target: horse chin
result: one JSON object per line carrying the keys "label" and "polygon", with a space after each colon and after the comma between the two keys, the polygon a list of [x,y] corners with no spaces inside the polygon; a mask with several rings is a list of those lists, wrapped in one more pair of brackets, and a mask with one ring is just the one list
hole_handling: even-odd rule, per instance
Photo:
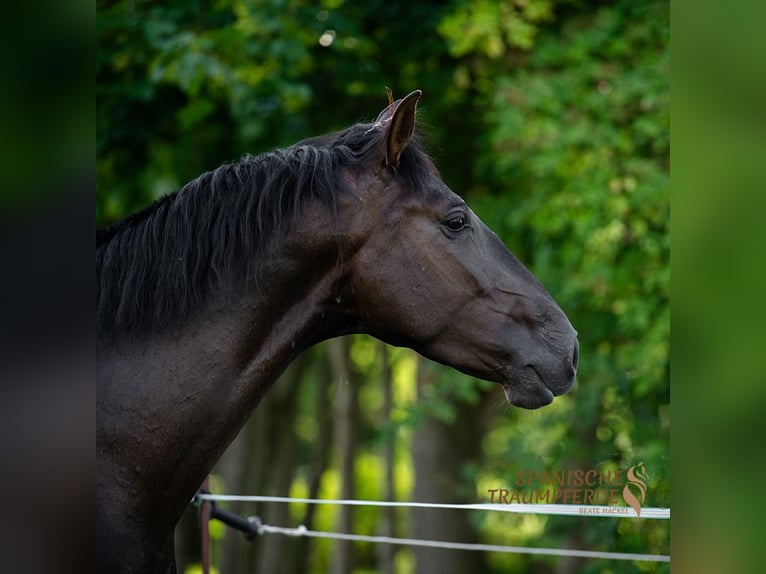
{"label": "horse chin", "polygon": [[509,404],[530,410],[537,409],[552,403],[555,396],[563,395],[571,389],[575,380],[575,371],[573,370],[564,378],[553,373],[541,374],[542,366],[527,365],[522,368],[513,368],[507,365],[502,371],[503,377],[499,382],[503,388],[505,396]]}
{"label": "horse chin", "polygon": [[531,410],[537,409],[552,403],[555,395],[553,390],[547,384],[536,368],[530,366],[516,371],[513,380],[506,380],[501,383],[507,400],[511,405]]}
{"label": "horse chin", "polygon": [[554,398],[553,393],[543,384],[533,386],[523,385],[518,385],[514,383],[504,383],[502,385],[506,399],[510,405],[519,407],[530,410],[534,410],[550,404]]}

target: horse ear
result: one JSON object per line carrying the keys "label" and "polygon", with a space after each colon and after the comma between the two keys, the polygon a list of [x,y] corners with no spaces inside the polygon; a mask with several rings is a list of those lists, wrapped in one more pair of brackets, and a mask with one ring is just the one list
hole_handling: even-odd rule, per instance
{"label": "horse ear", "polygon": [[409,142],[414,131],[416,106],[422,94],[422,90],[415,90],[404,98],[397,104],[392,117],[388,125],[386,156],[386,166],[398,166],[400,155]]}

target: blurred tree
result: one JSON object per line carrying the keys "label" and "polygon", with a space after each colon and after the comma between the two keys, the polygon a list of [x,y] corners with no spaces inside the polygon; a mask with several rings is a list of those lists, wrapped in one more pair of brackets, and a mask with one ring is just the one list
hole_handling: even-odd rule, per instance
{"label": "blurred tree", "polygon": [[[478,404],[463,403],[457,408],[448,408],[426,417],[415,429],[412,442],[415,479],[413,499],[422,502],[470,503],[474,501],[476,488],[472,480],[465,478],[464,469],[467,465],[475,464],[480,455],[479,445],[481,440]],[[473,543],[478,541],[476,528],[470,521],[470,515],[463,510],[450,510],[417,508],[412,510],[412,535],[416,538]],[[484,572],[485,568],[481,553],[423,547],[416,547],[414,552],[418,574],[459,574],[467,572]],[[417,387],[419,400],[423,401],[433,390],[440,371],[426,364],[422,357],[418,362]]]}
{"label": "blurred tree", "polygon": [[[340,338],[328,341],[327,346],[333,379],[336,383],[336,400],[334,417],[337,439],[336,449],[339,459],[341,486],[341,499],[356,499],[355,457],[357,444],[359,403],[358,398],[361,381],[355,376],[349,351],[350,338]],[[354,555],[354,546],[350,541],[342,540],[337,543],[332,569],[335,574],[349,574],[353,571]],[[355,508],[351,506],[342,506],[337,527],[339,532],[353,532],[354,513]]]}
{"label": "blurred tree", "polygon": [[[381,421],[385,423],[391,421],[393,410],[393,378],[388,349],[387,345],[381,342],[378,346],[380,356],[379,360],[382,368],[380,380],[383,395],[380,416]],[[383,500],[396,500],[394,471],[395,467],[395,444],[391,433],[384,433],[381,439],[383,443],[382,461],[384,478],[383,495]],[[376,547],[380,574],[395,574],[395,546],[381,544]],[[387,507],[382,510],[382,523],[379,529],[380,535],[390,537],[397,536],[395,508]]]}

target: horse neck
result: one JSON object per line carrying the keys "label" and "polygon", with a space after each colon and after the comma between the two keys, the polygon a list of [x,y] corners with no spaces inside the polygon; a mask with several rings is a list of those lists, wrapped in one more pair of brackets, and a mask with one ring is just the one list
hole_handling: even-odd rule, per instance
{"label": "horse neck", "polygon": [[283,254],[265,269],[258,286],[232,302],[212,302],[182,327],[141,339],[100,348],[98,367],[99,480],[132,484],[141,499],[125,502],[135,515],[164,522],[177,520],[190,498],[276,378],[301,351],[319,341],[339,334],[344,328],[344,315],[337,300],[340,279],[334,263],[304,257],[292,258]]}

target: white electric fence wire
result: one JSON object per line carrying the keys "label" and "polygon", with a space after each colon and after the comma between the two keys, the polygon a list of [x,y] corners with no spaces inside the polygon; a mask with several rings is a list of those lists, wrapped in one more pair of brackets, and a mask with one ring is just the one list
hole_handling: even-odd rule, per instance
{"label": "white electric fence wire", "polygon": [[[528,514],[553,515],[591,517],[636,518],[635,511],[629,507],[547,504],[495,503],[463,504],[407,502],[380,501],[345,499],[320,499],[249,495],[198,494],[199,500],[222,501],[266,502],[364,506],[415,508],[453,509],[495,511]],[[645,507],[641,508],[640,519],[670,519],[670,508]]]}
{"label": "white electric fence wire", "polygon": [[287,528],[261,524],[258,528],[260,533],[281,534],[294,537],[308,537],[379,543],[447,549],[545,555],[558,556],[570,556],[586,558],[637,561],[670,562],[670,556],[665,555],[621,553],[566,549],[522,547],[482,544],[450,542],[444,541],[350,534],[309,530],[303,525],[296,528]]}
{"label": "white electric fence wire", "polygon": [[[197,500],[220,501],[264,502],[387,507],[477,510],[498,511],[529,514],[600,517],[635,518],[635,512],[624,507],[606,506],[587,506],[548,504],[461,504],[381,501],[346,499],[320,499],[281,497],[254,495],[227,495],[198,493]],[[289,528],[259,524],[259,533],[268,533],[319,538],[451,549],[591,558],[637,561],[670,562],[670,556],[664,555],[606,552],[570,549],[541,548],[465,543],[418,539],[400,538],[317,531],[308,530],[304,525],[294,528]],[[641,508],[640,518],[670,519],[670,508]]]}

